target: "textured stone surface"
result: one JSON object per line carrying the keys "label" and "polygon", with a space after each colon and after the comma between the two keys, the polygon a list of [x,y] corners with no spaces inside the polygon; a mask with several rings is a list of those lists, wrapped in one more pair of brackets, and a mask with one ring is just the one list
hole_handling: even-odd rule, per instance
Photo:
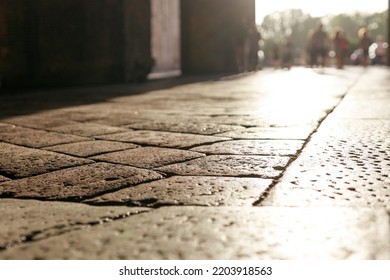
{"label": "textured stone surface", "polygon": [[74,142],[88,140],[88,138],[77,136],[65,134],[61,134],[53,132],[48,132],[40,130],[19,127],[15,127],[12,131],[10,130],[4,132],[0,132],[0,140],[14,144],[31,147],[38,148],[55,145]]}
{"label": "textured stone surface", "polygon": [[117,190],[121,188],[126,187],[148,181],[163,178],[160,174],[152,171],[125,166],[115,164],[99,163],[56,171],[50,173],[4,183],[0,184],[0,196],[13,197],[43,198],[52,200],[55,199],[71,199],[78,200],[100,194],[109,191]]}
{"label": "textured stone surface", "polygon": [[300,156],[285,173],[281,182],[272,191],[268,199],[264,201],[262,205],[281,205],[285,206],[314,205],[371,206],[380,206],[390,208],[390,120],[368,119],[346,120],[335,118],[325,122],[306,147]]}
{"label": "textured stone surface", "polygon": [[0,258],[7,259],[140,259],[304,259],[316,260],[337,259],[390,259],[389,228],[389,217],[385,211],[377,209],[317,208],[254,208],[166,207],[106,224],[96,226],[35,242],[13,247],[0,253]]}
{"label": "textured stone surface", "polygon": [[29,200],[2,199],[0,205],[0,210],[2,214],[0,217],[0,223],[7,226],[0,227],[0,256],[2,247],[12,246],[25,241],[34,241],[47,238],[47,237],[59,235],[71,231],[79,230],[94,224],[107,222],[117,218],[129,216],[131,214],[148,211],[148,209],[144,208],[110,207],[97,207],[80,204],[60,202],[45,202]]}
{"label": "textured stone surface", "polygon": [[119,133],[98,137],[101,139],[117,141],[124,142],[130,142],[138,144],[156,145],[162,147],[182,148],[189,147],[196,145],[216,142],[230,139],[229,138],[223,137],[218,137],[198,135],[175,133],[164,132],[150,131],[131,131],[129,132]]}
{"label": "textured stone surface", "polygon": [[117,152],[96,156],[91,159],[102,161],[131,165],[136,167],[145,168],[149,169],[159,167],[173,163],[177,162],[181,162],[204,156],[204,154],[189,151],[185,151],[176,149],[172,149],[151,147],[144,147],[135,149]]}
{"label": "textured stone surface", "polygon": [[93,161],[85,159],[82,159],[47,151],[22,147],[10,144],[0,142],[0,172],[5,175],[11,178],[18,178],[36,175],[68,167],[92,163]]}
{"label": "textured stone surface", "polygon": [[114,133],[123,132],[127,130],[127,129],[111,126],[101,124],[93,123],[78,123],[74,124],[70,124],[62,126],[51,128],[52,131],[63,133],[76,135],[88,137],[93,136]]}
{"label": "textured stone surface", "polygon": [[248,155],[294,155],[302,148],[304,141],[294,140],[287,141],[273,140],[264,141],[262,140],[236,140],[234,141],[229,141],[202,146],[191,149],[191,150],[208,154],[225,154]]}
{"label": "textured stone surface", "polygon": [[1,175],[0,176],[0,182],[2,182],[10,180],[10,179]]}
{"label": "textured stone surface", "polygon": [[228,156],[218,156],[214,155],[192,160],[187,162],[170,165],[157,169],[163,172],[167,172],[182,175],[194,175],[217,176],[251,176],[267,178],[273,178],[278,176],[283,168],[287,165],[289,158],[285,157],[263,156],[238,156],[234,155]]}
{"label": "textured stone surface", "polygon": [[189,133],[208,135],[211,135],[224,132],[243,129],[245,127],[234,125],[228,125],[211,123],[191,122],[190,120],[187,122],[180,122],[154,121],[138,123],[133,124],[128,126],[128,127],[136,129],[147,130],[168,131],[172,132]]}
{"label": "textured stone surface", "polygon": [[[155,81],[139,85],[127,84],[20,93],[0,95],[0,132],[26,142],[17,145],[40,145],[34,149],[1,143],[0,175],[11,180],[0,182],[0,208],[6,202],[0,233],[15,228],[15,238],[7,239],[11,246],[5,250],[1,241],[0,258],[165,259],[390,259],[389,220],[390,206],[389,195],[389,105],[390,71],[386,68],[347,67],[345,72],[329,67],[319,74],[317,70],[296,67],[289,71],[264,70],[260,72],[226,77],[207,77],[201,82],[188,77],[167,81]],[[150,212],[123,218],[120,214],[111,219],[101,219],[99,208],[78,208],[79,204],[71,204],[76,211],[71,220],[51,224],[51,213],[65,212],[63,204],[51,204],[50,200],[61,200],[86,203],[101,207],[130,206],[129,211],[146,205]],[[82,158],[92,155],[113,156],[124,164],[102,163],[85,163],[61,167],[63,154],[73,152]],[[26,133],[27,127],[58,140],[79,134],[83,140],[48,146]],[[12,195],[14,201],[27,206],[33,197],[44,201],[23,212],[7,202]],[[20,179],[12,175],[31,170],[45,173]],[[182,158],[187,152],[207,154],[196,159]],[[96,217],[78,222],[82,213],[96,213]],[[36,207],[38,212],[36,220],[29,216]],[[139,163],[150,170],[128,166]],[[46,132],[58,129],[67,134]],[[32,161],[25,152],[35,154]],[[39,212],[47,202],[48,210]],[[109,149],[121,146],[120,152]],[[56,166],[54,172],[44,168]],[[62,149],[54,153],[46,149]],[[32,221],[26,224],[23,215]],[[41,221],[49,225],[41,228]],[[113,133],[118,128],[126,131]],[[107,139],[91,141],[98,137]]]}
{"label": "textured stone surface", "polygon": [[[42,112],[43,113],[38,113],[27,115],[7,117],[5,121],[12,124],[26,127],[40,129],[44,129],[57,126],[61,126],[69,124],[73,124],[74,122],[68,118],[64,118],[61,114],[56,113],[52,113]],[[21,105],[21,100],[15,102],[11,108],[18,108],[22,113],[25,109],[27,111],[31,108],[26,108]]]}
{"label": "textured stone surface", "polygon": [[128,149],[133,149],[138,147],[137,145],[126,143],[107,141],[95,140],[97,141],[90,141],[73,143],[53,146],[44,149],[54,151],[76,156],[85,157],[91,156],[99,154]]}
{"label": "textured stone surface", "polygon": [[226,133],[218,134],[218,136],[234,138],[235,139],[292,139],[303,140],[309,137],[309,135],[314,131],[314,127],[308,125],[306,126],[279,127],[273,127],[249,128],[242,130],[231,131]]}
{"label": "textured stone surface", "polygon": [[183,205],[218,206],[250,206],[259,199],[264,190],[273,182],[269,179],[246,178],[208,177],[187,177],[176,176],[169,178],[124,189],[113,193],[109,193],[92,199],[86,200],[86,202],[101,203],[119,202],[134,205],[155,207],[161,205]]}

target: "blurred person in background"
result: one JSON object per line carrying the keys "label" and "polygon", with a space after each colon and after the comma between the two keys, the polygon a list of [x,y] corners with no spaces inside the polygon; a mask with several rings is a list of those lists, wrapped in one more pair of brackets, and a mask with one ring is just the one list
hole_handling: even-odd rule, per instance
{"label": "blurred person in background", "polygon": [[361,61],[361,65],[365,67],[368,65],[369,52],[369,48],[372,43],[372,41],[368,34],[368,32],[366,28],[362,28],[358,30],[359,41],[359,47],[362,51]]}
{"label": "blurred person in background", "polygon": [[346,53],[347,50],[349,46],[349,43],[342,29],[338,27],[335,30],[332,41],[333,41],[333,46],[335,55],[336,63],[336,67],[339,69],[343,69],[344,65],[344,60]]}

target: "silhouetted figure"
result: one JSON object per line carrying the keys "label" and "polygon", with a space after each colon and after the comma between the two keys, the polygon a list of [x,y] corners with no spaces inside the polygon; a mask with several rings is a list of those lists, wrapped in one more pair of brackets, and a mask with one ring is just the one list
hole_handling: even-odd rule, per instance
{"label": "silhouetted figure", "polygon": [[337,28],[334,34],[333,39],[333,44],[335,55],[336,63],[336,67],[341,70],[344,66],[344,60],[346,53],[347,50],[349,46],[349,43],[343,32],[340,28]]}
{"label": "silhouetted figure", "polygon": [[323,30],[323,26],[320,22],[317,28],[312,35],[311,40],[311,66],[319,66],[325,67],[327,62],[329,47],[329,41],[328,34]]}
{"label": "silhouetted figure", "polygon": [[358,33],[359,39],[360,37],[359,47],[362,51],[361,61],[361,65],[365,67],[368,65],[369,49],[370,45],[372,44],[372,40],[371,39],[368,35],[366,28],[361,28]]}
{"label": "silhouetted figure", "polygon": [[307,34],[305,46],[305,60],[307,64],[313,66],[315,58],[314,57],[314,52],[312,46],[312,38],[315,30],[314,29],[310,29]]}
{"label": "silhouetted figure", "polygon": [[271,56],[272,62],[272,66],[273,64],[274,69],[278,69],[279,68],[281,64],[280,51],[279,45],[275,42],[273,44]]}
{"label": "silhouetted figure", "polygon": [[282,46],[283,48],[282,67],[283,68],[285,68],[290,69],[292,65],[293,61],[293,46],[292,39],[290,38],[284,41]]}

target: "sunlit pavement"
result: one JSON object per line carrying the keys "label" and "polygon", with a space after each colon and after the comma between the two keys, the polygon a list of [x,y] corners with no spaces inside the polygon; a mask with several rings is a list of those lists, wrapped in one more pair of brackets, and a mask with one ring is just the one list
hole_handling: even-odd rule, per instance
{"label": "sunlit pavement", "polygon": [[350,67],[345,70],[294,68],[290,71],[268,69],[259,72],[197,81],[183,78],[173,82],[163,81],[139,85],[122,85],[46,90],[14,94],[0,94],[0,241],[0,259],[390,259],[390,69]]}

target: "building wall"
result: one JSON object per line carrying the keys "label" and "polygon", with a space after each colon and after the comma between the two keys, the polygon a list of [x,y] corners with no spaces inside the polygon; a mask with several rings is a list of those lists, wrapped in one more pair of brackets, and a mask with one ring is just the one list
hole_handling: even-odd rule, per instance
{"label": "building wall", "polygon": [[[152,21],[159,21],[160,37],[154,37],[154,54],[159,53],[156,67],[178,67],[181,53],[181,68],[185,74],[227,73],[237,71],[235,48],[239,26],[244,21],[255,21],[255,0],[126,0],[0,0],[0,43],[2,47],[0,54],[0,75],[5,86],[54,86],[137,81],[145,80],[153,65],[151,45],[152,29]],[[151,13],[152,9],[151,2],[155,10],[161,9],[162,18],[152,18]],[[181,43],[178,47],[175,36],[180,36]]]}
{"label": "building wall", "polygon": [[242,34],[241,29],[241,24],[254,24],[255,20],[255,0],[183,0],[181,1],[182,59],[182,70],[184,74],[203,73],[221,73],[234,72],[238,71],[238,67],[236,57],[236,50],[238,38]]}
{"label": "building wall", "polygon": [[5,15],[5,31],[0,32],[1,40],[8,50],[7,55],[2,57],[0,68],[5,84],[11,86],[33,86],[50,85],[48,86],[100,83],[122,82],[145,79],[151,68],[150,37],[150,2],[143,0],[43,0],[36,1],[30,0],[3,0],[0,7]]}

